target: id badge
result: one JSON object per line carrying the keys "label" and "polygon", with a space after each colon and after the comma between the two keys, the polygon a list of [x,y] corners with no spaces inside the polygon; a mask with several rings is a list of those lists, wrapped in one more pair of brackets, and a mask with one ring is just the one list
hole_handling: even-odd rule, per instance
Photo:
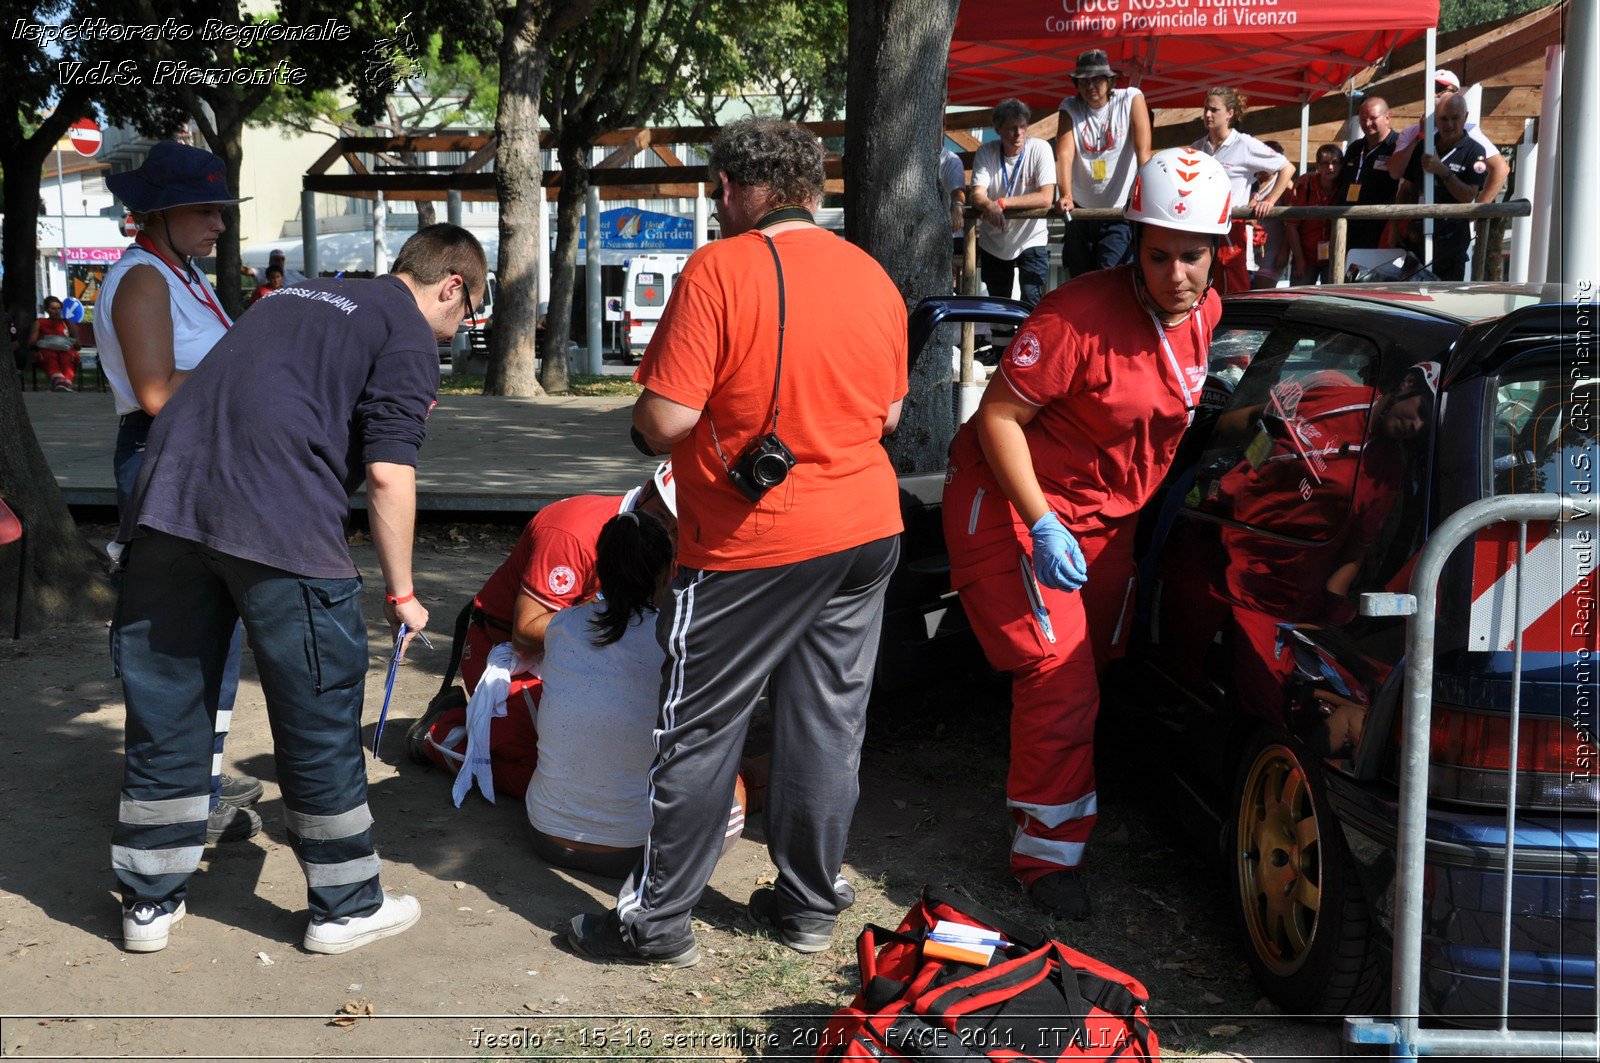
{"label": "id badge", "polygon": [[1108,169],[1106,160],[1102,159],[1096,159],[1091,162],[1091,172],[1094,181],[1099,182],[1106,181],[1108,174]]}
{"label": "id badge", "polygon": [[1346,203],[1357,203],[1359,198],[1361,187],[1361,183],[1357,182],[1350,185],[1347,192]]}
{"label": "id badge", "polygon": [[1330,242],[1325,240],[1317,243],[1317,260],[1324,261],[1328,259],[1330,254]]}
{"label": "id badge", "polygon": [[1244,456],[1253,470],[1259,470],[1272,451],[1273,445],[1271,437],[1265,428],[1261,428],[1245,450]]}

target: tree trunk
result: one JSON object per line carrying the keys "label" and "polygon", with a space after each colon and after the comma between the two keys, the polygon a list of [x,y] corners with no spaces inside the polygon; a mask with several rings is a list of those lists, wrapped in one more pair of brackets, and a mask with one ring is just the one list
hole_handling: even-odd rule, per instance
{"label": "tree trunk", "polygon": [[66,92],[56,108],[29,136],[25,136],[15,113],[7,114],[0,129],[0,158],[6,162],[0,169],[0,204],[4,217],[0,237],[0,259],[6,264],[0,287],[0,299],[21,328],[34,319],[38,312],[37,239],[37,220],[40,215],[42,169],[53,148],[68,126],[86,113],[87,90],[75,86]]}
{"label": "tree trunk", "polygon": [[538,262],[549,252],[538,244],[536,211],[545,209],[542,162],[540,154],[540,100],[550,51],[533,4],[525,0],[506,16],[500,60],[500,97],[495,130],[497,139],[496,182],[499,205],[498,295],[491,332],[491,353],[484,394],[519,396],[543,395],[536,373],[538,298]]}
{"label": "tree trunk", "polygon": [[[215,251],[217,297],[230,318],[237,319],[245,307],[244,295],[240,281],[242,260],[240,233],[240,213],[238,204],[223,208],[224,232],[219,236]],[[243,153],[242,139],[243,121],[232,114],[218,114],[218,141],[211,149],[223,159],[229,192],[239,195]]]}
{"label": "tree trunk", "polygon": [[[26,597],[22,606],[25,624],[107,615],[114,599],[107,578],[107,560],[80,535],[36,438],[14,374],[7,366],[0,380],[0,494],[23,521],[26,535]],[[0,631],[10,631],[16,610],[17,546],[11,546],[0,559]],[[108,467],[112,458],[108,452],[104,457]]]}
{"label": "tree trunk", "polygon": [[[551,266],[551,289],[540,381],[547,392],[565,392],[569,386],[568,344],[572,331],[572,310],[576,279],[576,265],[580,220],[586,207],[588,184],[587,148],[564,144],[560,150],[561,180],[558,202],[555,250]],[[598,268],[598,234],[588,232],[586,258],[590,268]]]}
{"label": "tree trunk", "polygon": [[[847,111],[850,116],[845,142],[846,236],[882,264],[911,309],[924,298],[948,291],[950,271],[949,216],[938,186],[938,150],[942,141],[946,69],[958,0],[850,0]],[[932,472],[943,467],[954,430],[951,365],[937,341],[913,370],[899,426],[888,446],[898,472]]]}

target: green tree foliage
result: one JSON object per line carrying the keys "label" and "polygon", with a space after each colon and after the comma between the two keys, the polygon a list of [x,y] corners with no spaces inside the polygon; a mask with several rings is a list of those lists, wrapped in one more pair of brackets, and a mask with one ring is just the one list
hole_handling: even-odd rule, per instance
{"label": "green tree foliage", "polygon": [[713,9],[713,0],[633,0],[602,5],[583,24],[554,42],[542,111],[557,145],[562,177],[558,199],[556,245],[552,263],[551,293],[540,381],[546,391],[565,391],[567,384],[566,346],[570,331],[579,219],[589,187],[590,148],[602,134],[617,129],[648,124],[683,101],[683,71],[697,69],[706,54],[719,51],[719,38],[709,27],[723,22],[723,12]]}
{"label": "green tree foliage", "polygon": [[1540,8],[1550,6],[1555,0],[1441,0],[1439,27],[1441,33],[1500,20],[1509,17],[1521,15]]}
{"label": "green tree foliage", "polygon": [[730,101],[737,100],[750,111],[796,121],[838,118],[845,112],[848,21],[847,0],[781,0],[777,3],[746,3],[725,3],[713,23],[713,36],[701,48],[695,68],[689,72],[684,103],[687,112],[703,124],[714,125]]}
{"label": "green tree foliage", "polygon": [[[375,117],[364,123],[357,119],[358,102],[346,92],[331,89],[308,93],[280,89],[249,119],[251,125],[285,127],[309,134],[335,138],[355,135],[397,137],[435,134],[464,127],[482,130],[493,126],[499,98],[498,65],[494,59],[492,42],[484,48],[488,59],[465,53],[448,56],[443,34],[435,33],[411,53],[395,40],[378,52],[396,76]],[[412,151],[375,153],[378,164],[407,167],[420,161]],[[419,201],[418,226],[430,225],[437,219],[432,201]]]}

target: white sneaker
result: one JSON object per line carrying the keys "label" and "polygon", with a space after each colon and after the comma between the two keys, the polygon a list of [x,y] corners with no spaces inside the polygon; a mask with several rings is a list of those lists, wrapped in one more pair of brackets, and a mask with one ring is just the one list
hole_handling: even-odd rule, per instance
{"label": "white sneaker", "polygon": [[186,903],[180,902],[176,909],[169,913],[156,904],[138,903],[132,907],[123,909],[123,934],[125,950],[133,952],[157,952],[167,947],[171,928],[186,916]]}
{"label": "white sneaker", "polygon": [[385,893],[383,903],[378,910],[368,915],[325,920],[312,917],[302,944],[308,951],[326,954],[337,954],[350,951],[377,940],[404,932],[420,919],[420,904],[413,896]]}

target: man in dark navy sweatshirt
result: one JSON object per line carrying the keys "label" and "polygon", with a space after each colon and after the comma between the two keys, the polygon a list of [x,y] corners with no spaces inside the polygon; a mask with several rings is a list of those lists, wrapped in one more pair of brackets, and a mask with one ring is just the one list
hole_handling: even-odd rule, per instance
{"label": "man in dark navy sweatshirt", "polygon": [[126,700],[126,769],[111,855],[123,898],[124,947],[148,953],[165,948],[171,926],[184,917],[187,885],[203,850],[213,725],[207,716],[236,619],[243,619],[266,699],[290,840],[307,878],[311,918],[303,946],[314,952],[340,953],[409,928],[420,915],[416,899],[382,891],[366,795],[361,719],[368,650],[358,574],[346,547],[347,498],[366,481],[372,538],[386,582],[385,617],[409,639],[429,621],[411,581],[416,459],[438,384],[438,343],[452,336],[484,289],[488,265],[477,239],[456,225],[423,228],[403,245],[390,275],[364,280],[319,280],[279,290],[241,317],[157,417],[120,538],[129,544],[112,645]]}

